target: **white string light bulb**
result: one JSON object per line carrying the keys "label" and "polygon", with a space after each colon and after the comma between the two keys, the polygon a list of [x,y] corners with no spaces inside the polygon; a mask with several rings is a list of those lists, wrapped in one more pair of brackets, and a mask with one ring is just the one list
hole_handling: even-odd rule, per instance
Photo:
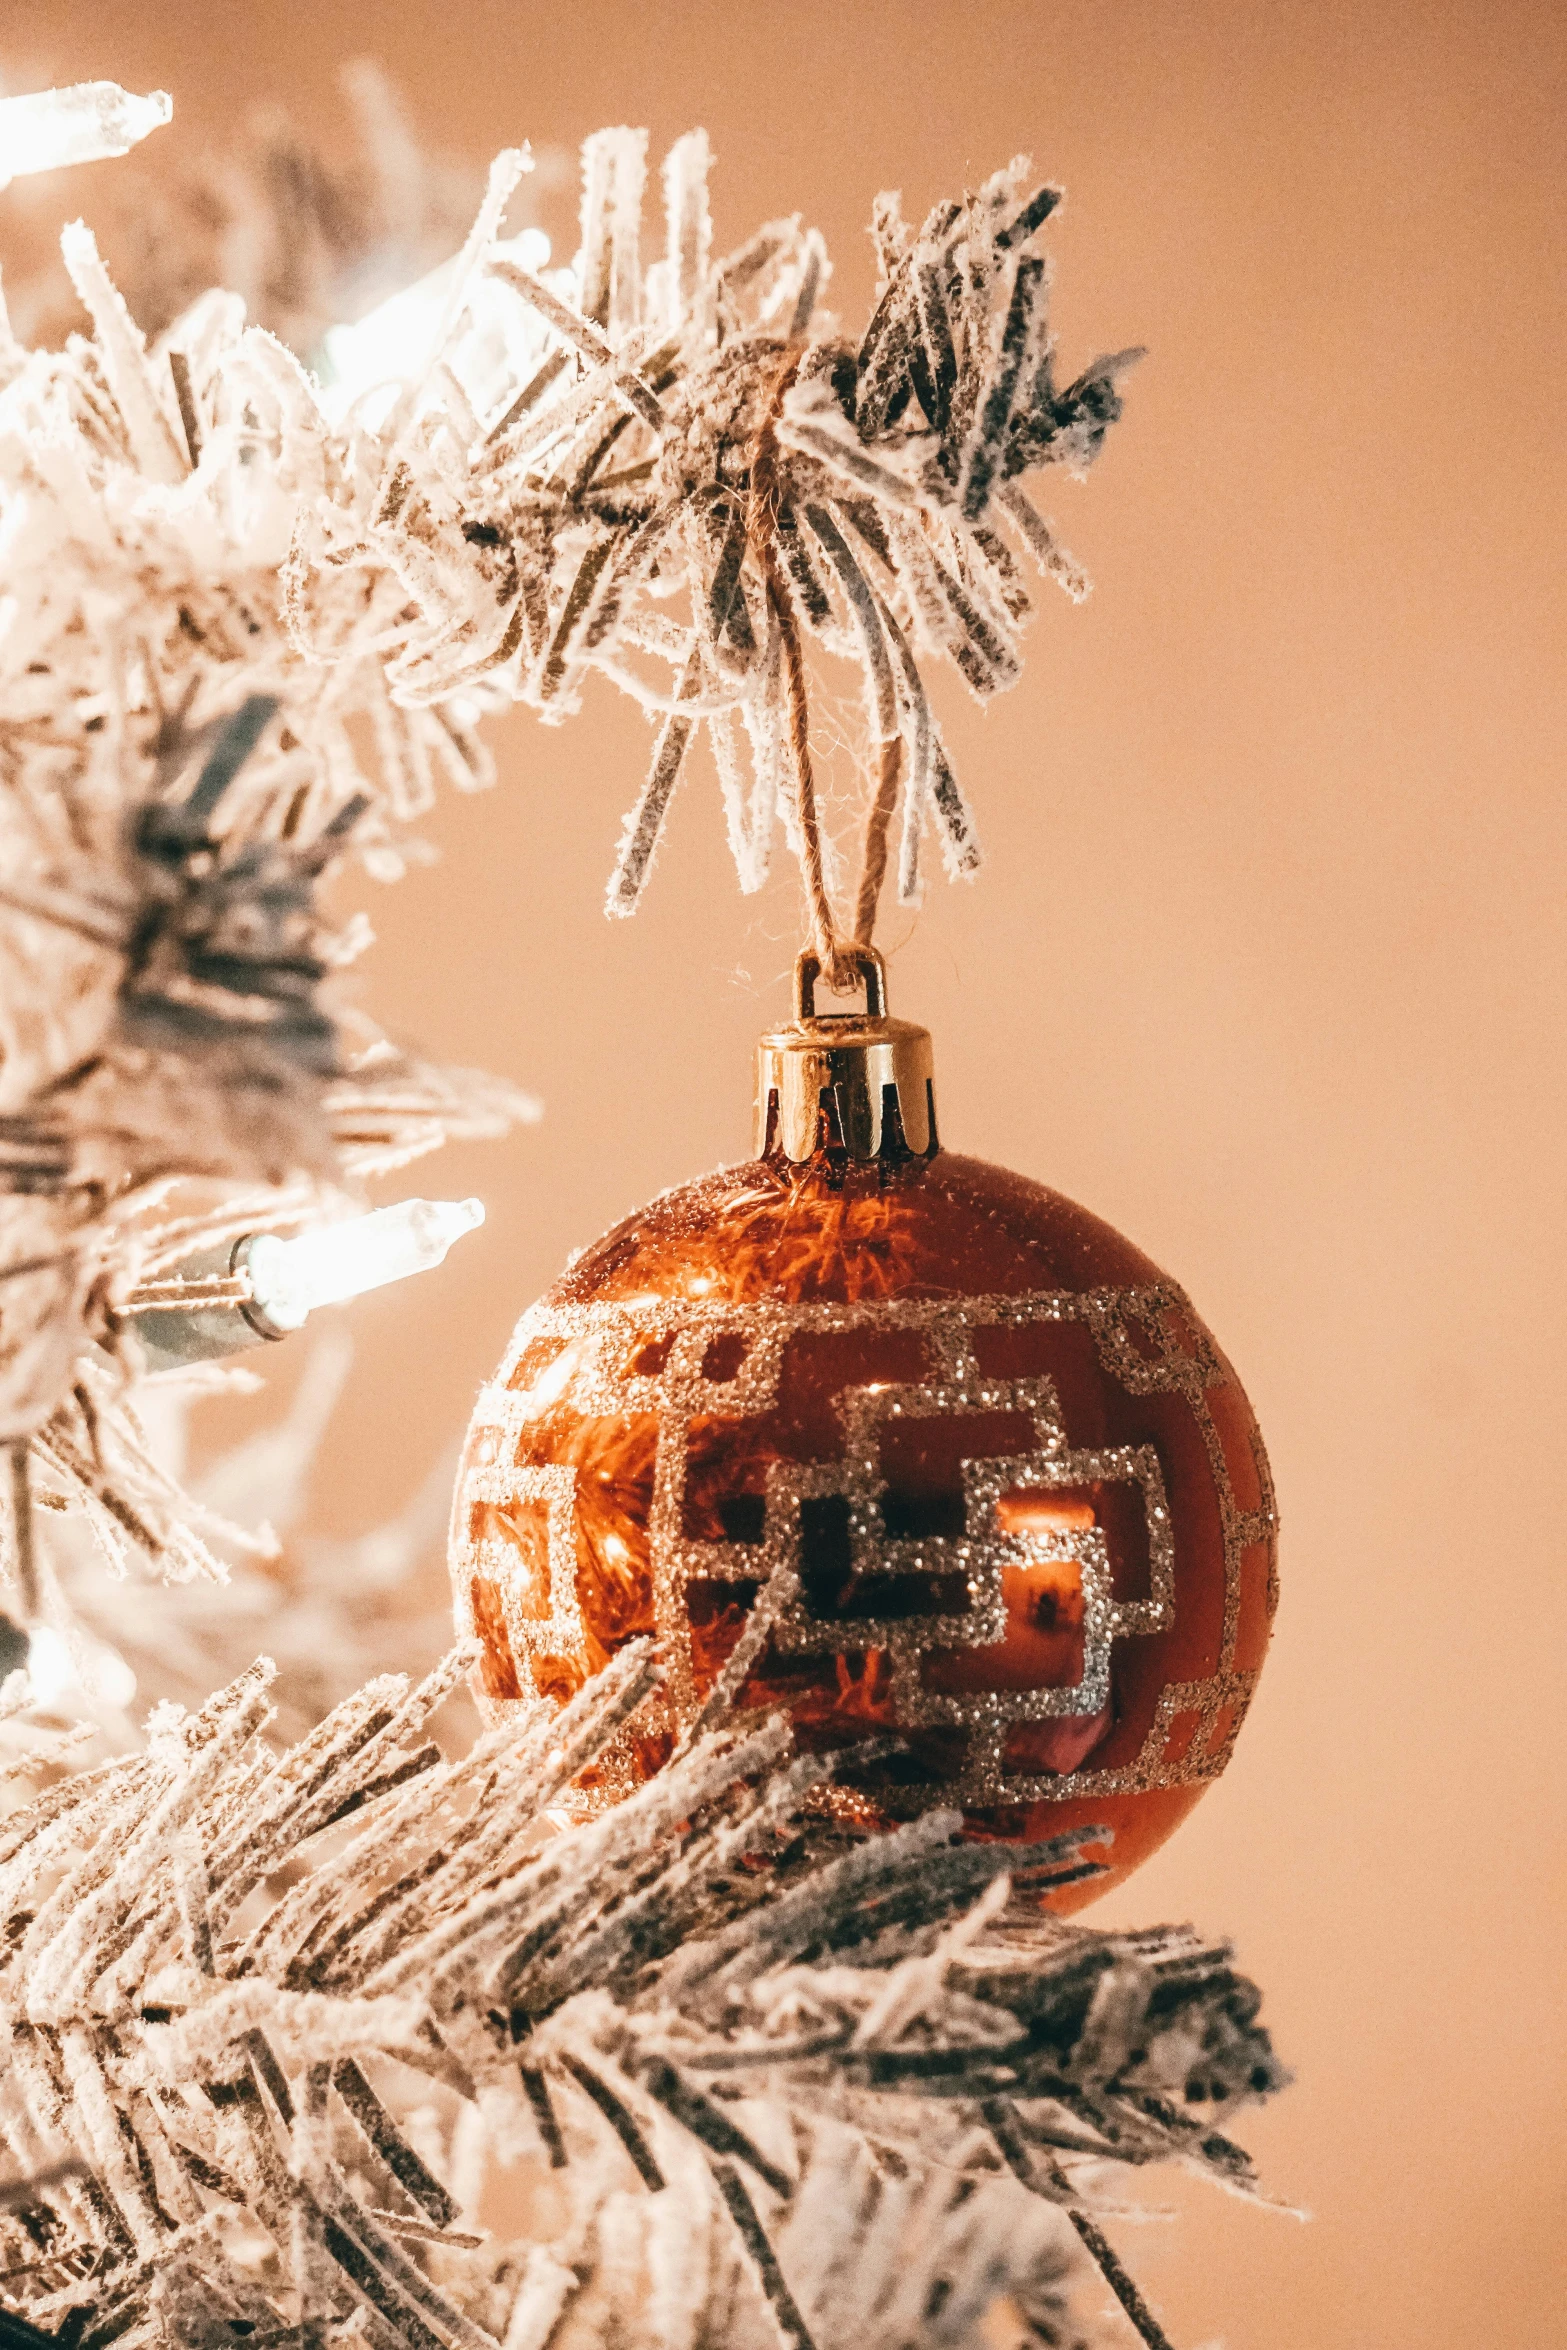
{"label": "white string light bulb", "polygon": [[128,1707],[135,1698],[137,1686],[135,1672],[116,1650],[75,1626],[70,1643],[52,1625],[33,1623],[27,1634],[26,1670],[30,1703],[44,1709],[68,1697],[81,1696],[118,1709]]}
{"label": "white string light bulb", "polygon": [[[354,403],[377,389],[390,395],[427,375],[458,277],[459,259],[454,256],[420,279],[393,292],[358,319],[328,327],[315,363],[321,408],[334,423],[340,422]],[[547,337],[538,324],[494,278],[481,276],[469,289],[465,306],[461,376],[465,390],[483,405],[492,404],[510,378],[530,373],[544,353]],[[495,244],[494,254],[535,273],[544,271],[551,258],[550,239],[540,228],[529,227]]]}
{"label": "white string light bulb", "polygon": [[278,1331],[296,1331],[316,1307],[342,1301],[439,1265],[455,1240],[484,1222],[483,1202],[473,1198],[457,1202],[412,1199],[286,1240],[270,1234],[257,1235],[249,1243],[245,1259],[256,1310]]}
{"label": "white string light bulb", "polygon": [[121,155],[172,118],[172,100],[164,91],[139,96],[105,80],[0,99],[0,188],[15,177]]}

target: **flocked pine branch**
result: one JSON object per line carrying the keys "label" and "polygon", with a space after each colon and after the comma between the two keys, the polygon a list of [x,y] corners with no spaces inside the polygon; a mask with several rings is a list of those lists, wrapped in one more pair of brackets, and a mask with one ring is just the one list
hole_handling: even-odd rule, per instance
{"label": "flocked pine branch", "polygon": [[953,873],[976,869],[978,842],[928,698],[921,660],[947,656],[982,699],[1020,675],[1017,629],[1030,608],[1014,548],[1077,596],[1087,585],[1029,499],[1023,476],[1048,462],[1086,468],[1120,409],[1117,381],[1136,352],[1103,357],[1059,385],[1047,320],[1048,267],[1034,246],[1060,191],[1033,185],[1026,158],[910,229],[891,195],[876,204],[882,295],[862,341],[847,343],[819,306],[829,266],[819,233],[773,222],[725,258],[713,257],[705,133],[681,139],[664,163],[665,252],[645,269],[640,256],[646,134],[598,133],[585,148],[581,250],[563,285],[492,249],[473,250],[476,276],[509,292],[541,336],[539,365],[489,404],[405,397],[372,493],[323,498],[294,541],[288,609],[302,645],[330,626],[335,566],[405,581],[418,612],[389,664],[396,701],[419,707],[491,677],[550,719],[569,715],[595,670],[638,698],[658,723],[650,775],[628,821],[610,890],[610,911],[629,913],[644,887],[672,794],[696,732],[711,736],[742,888],[760,886],[779,814],[804,867],[818,941],[837,963],[838,928],[822,879],[801,637],[812,636],[859,667],[877,779],[854,931],[868,937],[900,795],[899,895],[918,901],[922,835],[934,823]]}
{"label": "flocked pine branch", "polygon": [[[285,1754],[265,1746],[267,1667],[259,1665],[192,1714],[160,1708],[144,1754],[64,1780],[0,1829],[0,1907],[12,1923],[0,1990],[10,2060],[0,2085],[0,2133],[22,2191],[0,2214],[0,2291],[10,2307],[86,2350],[117,2340],[397,2341],[454,2350],[601,2343],[888,2346],[970,2342],[990,2302],[1008,2296],[1034,2342],[1075,2341],[1065,2296],[1103,2166],[1177,2160],[1246,2193],[1254,2178],[1221,2123],[1284,2079],[1228,1952],[1176,1931],[1114,1935],[1070,1927],[1040,1911],[1039,1890],[1082,1873],[1081,1833],[1030,1850],[954,1840],[959,1815],[941,1812],[886,1837],[839,1844],[811,1806],[828,1764],[792,1757],[782,1723],[706,1738],[608,1814],[568,1825],[571,1782],[648,1695],[656,1678],[646,1646],[628,1650],[557,1717],[493,1729],[461,1761],[443,1762],[424,1725],[469,1662],[460,1652],[415,1689],[399,1676],[372,1682]],[[474,2156],[511,2167],[521,2217],[507,2232],[474,2203]]]}

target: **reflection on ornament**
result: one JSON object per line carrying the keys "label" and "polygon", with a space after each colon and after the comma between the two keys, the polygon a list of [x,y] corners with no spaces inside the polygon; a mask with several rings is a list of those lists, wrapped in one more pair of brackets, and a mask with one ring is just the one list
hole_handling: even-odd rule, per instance
{"label": "reflection on ornament", "polygon": [[480,1689],[486,1712],[565,1698],[631,1636],[656,1634],[667,1670],[663,1719],[636,1725],[587,1796],[604,1802],[661,1765],[680,1734],[735,1714],[787,1709],[802,1746],[837,1748],[846,1815],[877,1822],[956,1800],[974,1832],[1034,1839],[1095,1822],[1114,1832],[1108,1875],[1058,1901],[1087,1899],[1155,1849],[1224,1766],[1262,1661],[1274,1599],[1274,1509],[1262,1442],[1239,1384],[1178,1288],[1108,1226],[1039,1184],[938,1148],[927,1034],[887,1018],[874,959],[866,1015],[816,1016],[805,957],[798,1020],[762,1044],[758,1159],[665,1195],[594,1244],[524,1318],[476,1410],[457,1486],[451,1547],[459,1624],[484,1642]]}

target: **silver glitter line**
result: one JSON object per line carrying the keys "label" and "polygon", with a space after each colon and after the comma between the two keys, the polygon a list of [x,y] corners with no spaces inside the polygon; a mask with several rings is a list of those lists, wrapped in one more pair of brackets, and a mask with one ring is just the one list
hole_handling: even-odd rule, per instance
{"label": "silver glitter line", "polygon": [[[586,1418],[650,1416],[657,1427],[653,1493],[646,1532],[655,1617],[666,1673],[662,1727],[679,1735],[740,1708],[747,1675],[770,1644],[780,1655],[887,1654],[895,1715],[904,1726],[965,1729],[966,1761],[943,1791],[960,1803],[1060,1801],[1204,1782],[1222,1771],[1257,1676],[1235,1670],[1243,1554],[1276,1527],[1266,1457],[1253,1445],[1261,1508],[1241,1510],[1208,1394],[1231,1377],[1181,1291],[1164,1282],[1120,1290],[809,1305],[653,1297],[534,1307],[518,1324],[497,1378],[482,1391],[454,1517],[452,1566],[461,1593],[476,1574],[499,1583],[519,1671],[535,1656],[580,1654],[584,1631],[578,1593],[572,1468],[514,1464],[530,1422],[558,1404]],[[1205,1679],[1166,1686],[1137,1757],[1116,1769],[1010,1773],[1004,1768],[1005,1739],[1014,1725],[1093,1716],[1109,1704],[1113,1643],[1168,1631],[1175,1619],[1175,1541],[1163,1473],[1153,1444],[1072,1448],[1051,1378],[998,1379],[981,1373],[973,1342],[980,1329],[1077,1322],[1091,1333],[1101,1366],[1130,1394],[1179,1393],[1193,1414],[1214,1483],[1226,1568],[1218,1670]],[[759,1541],[693,1541],[682,1533],[691,1423],[762,1418],[776,1407],[786,1346],[797,1335],[911,1330],[924,1338],[930,1371],[919,1381],[845,1382],[835,1400],[844,1446],[838,1459],[769,1464]],[[980,1650],[1006,1637],[1005,1570],[1050,1562],[1076,1564],[1083,1602],[1081,1679],[1068,1687],[945,1692],[925,1686],[923,1659],[930,1651]],[[965,1461],[963,1534],[891,1538],[882,1529],[881,1431],[900,1418],[1006,1415],[1030,1423],[1032,1450]],[[914,1574],[962,1582],[970,1604],[963,1611],[824,1619],[810,1612],[802,1583],[803,1503],[829,1497],[846,1503],[852,1577],[872,1606],[877,1581]],[[1116,1599],[1104,1533],[1097,1527],[1004,1532],[998,1512],[1002,1495],[1096,1484],[1130,1485],[1140,1498],[1149,1561],[1147,1597]],[[541,1497],[547,1501],[548,1611],[542,1619],[515,1605],[516,1553],[504,1536],[471,1537],[471,1505]],[[697,1692],[686,1592],[692,1580],[757,1587],[742,1635],[705,1700]],[[724,1380],[703,1371],[716,1339],[742,1341],[739,1363]],[[538,1365],[521,1388],[509,1385],[530,1357]]]}

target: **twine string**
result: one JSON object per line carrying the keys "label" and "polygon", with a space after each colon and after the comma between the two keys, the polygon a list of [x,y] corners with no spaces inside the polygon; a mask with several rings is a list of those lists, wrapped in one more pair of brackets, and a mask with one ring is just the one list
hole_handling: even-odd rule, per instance
{"label": "twine string", "polygon": [[[778,631],[782,655],[803,877],[812,942],[819,958],[822,982],[834,993],[848,994],[857,981],[859,965],[838,924],[826,880],[820,817],[809,739],[810,717],[803,645],[777,540],[782,499],[776,424],[785,396],[796,379],[806,346],[793,341],[783,355],[752,448],[747,533],[764,582],[769,614]],[[886,839],[891,810],[888,788],[889,760],[884,746],[881,783],[869,817],[853,944],[869,944],[886,856]],[[891,792],[896,796],[896,758],[891,761]]]}

